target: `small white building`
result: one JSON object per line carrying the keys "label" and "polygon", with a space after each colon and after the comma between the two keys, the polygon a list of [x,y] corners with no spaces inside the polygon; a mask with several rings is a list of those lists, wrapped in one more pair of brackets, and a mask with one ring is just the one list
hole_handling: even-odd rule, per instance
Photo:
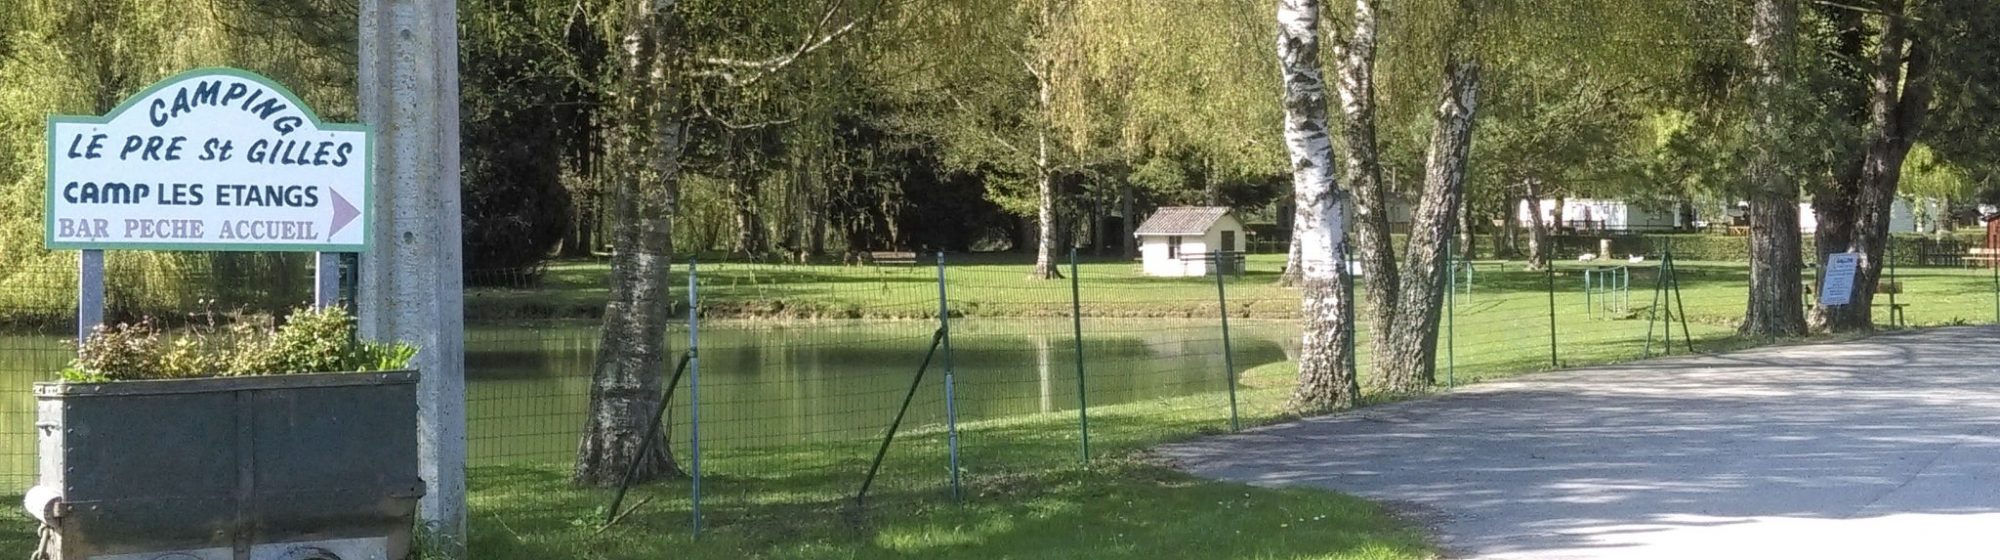
{"label": "small white building", "polygon": [[1139,226],[1134,233],[1139,242],[1144,274],[1149,276],[1172,277],[1195,277],[1208,275],[1214,252],[1242,253],[1247,245],[1244,226],[1224,207],[1162,207]]}
{"label": "small white building", "polygon": [[[1544,224],[1575,228],[1579,230],[1639,231],[1672,229],[1686,226],[1679,223],[1679,216],[1670,209],[1654,209],[1642,207],[1622,200],[1608,199],[1566,198],[1560,200],[1563,224],[1554,224],[1558,199],[1544,199],[1539,206]],[[1532,215],[1526,200],[1517,203],[1517,221],[1523,227],[1532,226]]]}
{"label": "small white building", "polygon": [[[1909,202],[1903,198],[1899,197],[1892,201],[1890,213],[1890,223],[1889,232],[1894,233],[1919,232],[1915,214]],[[1816,233],[1817,227],[1817,218],[1813,206],[1810,202],[1801,202],[1799,205],[1801,233],[1809,234]]]}

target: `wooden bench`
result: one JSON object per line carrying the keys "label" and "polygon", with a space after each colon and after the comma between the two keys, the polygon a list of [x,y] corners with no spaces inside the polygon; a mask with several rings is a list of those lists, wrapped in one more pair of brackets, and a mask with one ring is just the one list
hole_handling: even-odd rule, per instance
{"label": "wooden bench", "polygon": [[1247,258],[1245,254],[1240,252],[1216,252],[1214,253],[1191,253],[1183,254],[1178,258],[1185,262],[1203,262],[1212,265],[1218,265],[1226,274],[1239,277],[1243,276],[1247,263]]}
{"label": "wooden bench", "polygon": [[[1889,321],[1891,325],[1900,327],[1905,325],[1905,309],[1911,305],[1903,302],[1890,303],[1888,299],[1878,298],[1872,300],[1875,305],[1881,305],[1889,307]],[[1887,295],[1899,295],[1904,293],[1904,287],[1901,281],[1880,280],[1874,294],[1878,296]],[[1818,301],[1814,297],[1816,286],[1814,282],[1804,282],[1803,287],[1803,292],[1808,300],[1812,302]]]}
{"label": "wooden bench", "polygon": [[1996,261],[2000,261],[2000,249],[1974,248],[1969,248],[1965,254],[1960,257],[1962,264],[1969,267],[1976,263],[1986,267],[1991,267],[1995,265]]}
{"label": "wooden bench", "polygon": [[915,252],[899,251],[867,251],[855,253],[853,260],[866,265],[912,266],[916,264],[917,256]]}

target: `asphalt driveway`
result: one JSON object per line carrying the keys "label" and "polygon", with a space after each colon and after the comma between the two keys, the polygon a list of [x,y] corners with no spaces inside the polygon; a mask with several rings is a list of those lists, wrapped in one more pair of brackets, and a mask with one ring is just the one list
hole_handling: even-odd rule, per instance
{"label": "asphalt driveway", "polygon": [[1302,485],[1330,488],[1385,502],[1431,526],[1450,557],[1489,559],[1877,559],[2000,558],[2000,328],[1957,327],[1877,336],[1857,341],[1765,348],[1734,353],[1562,371],[1473,386],[1443,396],[1376,407],[1168,446],[1161,453],[1197,475],[1262,485]]}

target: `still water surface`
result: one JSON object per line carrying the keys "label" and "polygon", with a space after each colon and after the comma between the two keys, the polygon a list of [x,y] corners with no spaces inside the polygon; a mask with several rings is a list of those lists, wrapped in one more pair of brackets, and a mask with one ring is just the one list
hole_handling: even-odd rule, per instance
{"label": "still water surface", "polygon": [[[703,325],[700,354],[702,437],[707,450],[843,441],[878,437],[901,403],[930,344],[936,324],[922,321],[826,321],[775,325],[712,321]],[[592,323],[470,328],[467,343],[470,454],[475,464],[565,460],[572,455],[586,406],[589,377],[599,337]],[[966,422],[1037,413],[1074,411],[1078,402],[1077,351],[1068,319],[967,319],[954,322],[951,354],[959,416]],[[1227,390],[1221,329],[1213,320],[1151,319],[1147,320],[1086,320],[1083,347],[1087,396],[1092,407]],[[32,383],[59,368],[70,353],[56,336],[0,336],[0,480],[12,485],[32,479],[34,455]],[[1237,370],[1284,360],[1298,344],[1289,323],[1244,322],[1232,325],[1232,356]],[[906,426],[920,428],[943,421],[943,357],[941,353],[918,388]],[[677,431],[686,432],[689,414],[685,380],[672,418]],[[675,360],[687,345],[685,330],[669,333]]]}

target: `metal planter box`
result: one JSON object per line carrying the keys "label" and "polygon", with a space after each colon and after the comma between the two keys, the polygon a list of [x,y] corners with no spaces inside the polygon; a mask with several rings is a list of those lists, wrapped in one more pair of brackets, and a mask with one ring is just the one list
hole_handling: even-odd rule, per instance
{"label": "metal planter box", "polygon": [[97,383],[44,383],[36,385],[40,455],[38,486],[28,494],[28,510],[58,533],[57,560],[403,560],[409,556],[416,504],[424,489],[418,475],[416,372],[317,374]]}

